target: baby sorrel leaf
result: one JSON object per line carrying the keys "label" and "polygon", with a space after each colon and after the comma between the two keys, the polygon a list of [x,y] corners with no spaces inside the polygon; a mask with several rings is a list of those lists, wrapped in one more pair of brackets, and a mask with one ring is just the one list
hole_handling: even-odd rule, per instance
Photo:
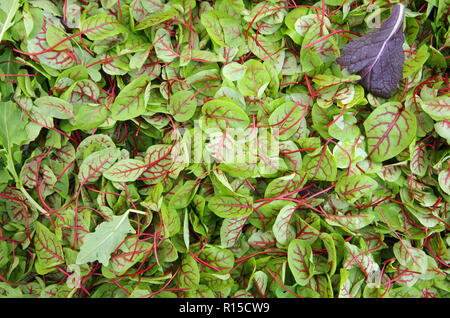
{"label": "baby sorrel leaf", "polygon": [[98,261],[104,265],[108,266],[111,253],[113,253],[118,246],[125,238],[128,233],[135,233],[135,231],[129,222],[128,216],[129,212],[125,212],[123,215],[117,216],[112,216],[110,221],[106,221],[102,223],[95,228],[95,232],[90,233],[85,236],[78,255],[77,254],[76,264],[84,264],[91,262]]}
{"label": "baby sorrel leaf", "polygon": [[119,182],[130,182],[134,181],[145,171],[146,167],[143,161],[134,159],[124,159],[115,163],[115,164],[103,173],[104,177],[112,181]]}
{"label": "baby sorrel leaf", "polygon": [[102,150],[91,154],[84,160],[80,166],[78,177],[80,182],[85,183],[90,183],[94,182],[100,178],[104,172],[110,168],[120,157],[120,151],[111,147],[106,149]]}
{"label": "baby sorrel leaf", "polygon": [[252,205],[253,201],[252,197],[244,197],[218,196],[213,196],[209,201],[208,205],[211,210],[218,216],[223,218],[236,217],[243,217],[251,214],[253,210]]}
{"label": "baby sorrel leaf", "polygon": [[124,31],[125,28],[116,20],[109,15],[105,13],[101,13],[90,17],[82,22],[80,28],[83,33],[91,40],[101,40],[110,37],[114,36]]}
{"label": "baby sorrel leaf", "polygon": [[36,247],[37,259],[41,273],[45,274],[47,272],[52,268],[60,264],[64,263],[64,255],[62,246],[60,241],[54,233],[52,233],[49,229],[39,222],[36,222],[36,234],[34,238],[34,243]]}
{"label": "baby sorrel leaf", "polygon": [[310,245],[304,240],[294,239],[289,244],[287,253],[288,257],[288,264],[291,271],[294,277],[296,282],[301,286],[307,285],[310,279],[314,274],[314,267],[312,250]]}
{"label": "baby sorrel leaf", "polygon": [[403,76],[402,71],[403,67],[404,55],[402,46],[404,41],[403,28],[403,23],[405,8],[403,5],[395,5],[392,9],[391,15],[388,19],[384,21],[380,28],[371,30],[361,37],[353,40],[347,44],[342,49],[343,53],[341,57],[337,58],[337,62],[348,70],[352,74],[357,74],[361,76],[360,84],[373,94],[382,97],[387,98],[391,98],[391,91],[395,90]]}
{"label": "baby sorrel leaf", "polygon": [[396,156],[411,143],[416,134],[416,129],[417,125],[415,116],[409,111],[396,104],[387,103],[376,108],[369,116],[364,123],[364,127],[366,131],[368,154],[373,161],[380,162]]}
{"label": "baby sorrel leaf", "polygon": [[133,81],[122,89],[112,105],[111,108],[112,115],[114,119],[123,121],[134,118],[144,113],[145,109],[149,96],[150,78],[147,76],[141,76]]}

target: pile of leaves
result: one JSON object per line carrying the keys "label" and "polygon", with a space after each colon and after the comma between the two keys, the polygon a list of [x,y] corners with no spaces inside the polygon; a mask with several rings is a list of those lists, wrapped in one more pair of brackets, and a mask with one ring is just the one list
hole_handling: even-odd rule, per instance
{"label": "pile of leaves", "polygon": [[[450,147],[450,100],[447,70],[450,40],[448,0],[412,0],[403,2],[383,0],[261,1],[237,0],[2,0],[0,4],[0,297],[258,297],[380,298],[385,297],[449,297]],[[244,151],[234,154],[238,144]]]}

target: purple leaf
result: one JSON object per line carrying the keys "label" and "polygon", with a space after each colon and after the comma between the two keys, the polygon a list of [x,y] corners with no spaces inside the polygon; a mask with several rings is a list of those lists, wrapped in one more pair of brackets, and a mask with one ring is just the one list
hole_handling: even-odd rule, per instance
{"label": "purple leaf", "polygon": [[391,16],[378,28],[371,30],[361,37],[353,40],[343,47],[343,53],[341,57],[337,58],[337,62],[348,70],[352,74],[359,74],[361,77],[360,84],[373,94],[385,98],[391,98],[391,91],[397,89],[398,84],[402,77],[402,72],[404,57],[402,46],[404,41],[403,28],[403,23],[405,7],[402,5],[395,5],[392,9]]}

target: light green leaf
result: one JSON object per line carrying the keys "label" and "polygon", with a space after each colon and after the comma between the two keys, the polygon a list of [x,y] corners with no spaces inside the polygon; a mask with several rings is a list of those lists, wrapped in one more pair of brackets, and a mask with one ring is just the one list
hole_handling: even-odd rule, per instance
{"label": "light green leaf", "polygon": [[124,214],[111,216],[111,220],[105,221],[96,227],[95,231],[86,235],[77,257],[76,263],[80,265],[92,262],[98,261],[104,265],[108,266],[111,255],[125,238],[130,233],[135,233],[135,231],[129,222],[128,216],[130,212],[125,212]]}

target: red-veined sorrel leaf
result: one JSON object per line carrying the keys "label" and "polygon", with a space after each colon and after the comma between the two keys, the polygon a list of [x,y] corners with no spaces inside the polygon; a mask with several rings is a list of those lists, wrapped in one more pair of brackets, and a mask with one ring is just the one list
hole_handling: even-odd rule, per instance
{"label": "red-veined sorrel leaf", "polygon": [[64,255],[63,251],[62,246],[56,235],[40,222],[36,222],[36,233],[34,239],[34,243],[36,247],[37,259],[36,269],[43,274],[53,270],[55,266],[59,265],[64,263]]}
{"label": "red-veined sorrel leaf", "polygon": [[[289,140],[285,141],[283,141],[279,142],[279,149],[280,153],[283,157],[286,164],[289,169],[294,171],[298,173],[302,170],[302,156],[297,146],[293,141]],[[300,179],[307,179],[301,176],[300,176]]]}
{"label": "red-veined sorrel leaf", "polygon": [[223,218],[238,217],[243,217],[247,216],[253,212],[253,206],[252,208],[253,201],[252,197],[243,197],[221,196],[213,196],[208,202],[208,207],[218,216]]}
{"label": "red-veined sorrel leaf", "polygon": [[318,16],[317,14],[307,14],[309,15],[304,15],[299,18],[295,21],[295,29],[299,36],[304,36],[311,26],[312,26],[317,22]]}
{"label": "red-veined sorrel leaf", "polygon": [[153,45],[154,43],[155,50],[157,57],[163,61],[168,63],[171,62],[178,57],[177,53],[174,49],[172,45],[170,35],[168,31],[162,28],[161,28],[156,31],[154,40]]}
{"label": "red-veined sorrel leaf", "polygon": [[393,249],[394,254],[400,264],[407,268],[408,270],[416,272],[423,273],[427,270],[427,262],[426,255],[424,251],[418,248],[412,247],[410,242],[406,240],[402,240],[394,244]]}
{"label": "red-veined sorrel leaf", "polygon": [[83,160],[89,155],[95,152],[106,149],[111,148],[115,148],[115,144],[110,136],[102,134],[95,134],[85,138],[78,146],[76,150],[75,157],[78,163]]}
{"label": "red-veined sorrel leaf", "polygon": [[291,226],[291,221],[296,210],[296,204],[288,204],[281,209],[278,213],[272,228],[273,234],[277,241],[281,244],[285,244],[295,237],[295,231],[292,225]]}
{"label": "red-veined sorrel leaf", "polygon": [[258,291],[261,295],[263,295],[267,292],[266,291],[268,280],[268,276],[265,272],[261,271],[258,271],[254,273],[252,284],[253,282],[255,286]]}
{"label": "red-veined sorrel leaf", "polygon": [[376,181],[370,177],[365,175],[351,175],[342,177],[336,185],[336,190],[342,199],[350,203],[353,203],[360,198],[372,192],[376,189],[378,185]]}
{"label": "red-veined sorrel leaf", "polygon": [[314,243],[319,237],[321,233],[319,230],[320,228],[319,220],[317,218],[312,220],[310,219],[306,220],[302,218],[296,218],[296,230],[297,228],[296,238],[299,238],[305,241],[310,245]]}
{"label": "red-veined sorrel leaf", "polygon": [[400,298],[404,299],[409,298],[421,298],[422,294],[419,290],[413,287],[403,286],[405,287],[400,287],[392,289],[389,292],[390,296],[394,298]]}
{"label": "red-veined sorrel leaf", "polygon": [[[61,234],[71,245],[72,243],[73,248],[78,250],[82,243],[84,238],[89,231],[90,223],[90,219],[91,215],[89,210],[87,209],[75,213],[75,209],[71,206],[66,209],[62,214],[62,217],[56,221],[57,234],[60,235]],[[64,252],[67,254],[66,247]],[[72,261],[75,263],[75,260]]]}
{"label": "red-veined sorrel leaf", "polygon": [[27,226],[27,224],[31,224],[38,218],[37,212],[33,206],[30,206],[24,195],[20,191],[12,189],[5,189],[2,193],[2,201],[6,201],[5,204],[7,210],[7,214],[5,213],[10,219],[24,226]]}
{"label": "red-veined sorrel leaf", "polygon": [[149,99],[150,78],[147,76],[141,76],[136,79],[124,87],[120,92],[116,98],[110,109],[113,117],[116,120],[120,120],[122,121],[131,119],[136,117],[144,113],[146,108],[147,103]]}
{"label": "red-veined sorrel leaf", "polygon": [[311,247],[305,240],[294,239],[289,243],[287,256],[288,258],[288,264],[291,271],[297,284],[301,286],[307,285],[309,281],[314,274],[314,264],[312,259],[313,255],[312,252]]}
{"label": "red-veined sorrel leaf", "polygon": [[312,81],[322,87],[331,86],[337,85],[350,82],[354,82],[360,79],[360,75],[350,75],[343,77],[339,77],[331,75],[319,74],[317,76],[316,74],[312,80]]}
{"label": "red-veined sorrel leaf", "polygon": [[247,67],[236,62],[232,62],[224,66],[223,71],[222,69],[224,77],[232,81],[236,81],[241,79],[245,76],[247,68]]}
{"label": "red-veined sorrel leaf", "polygon": [[74,82],[61,96],[61,98],[66,100],[73,105],[83,105],[88,103],[95,104],[99,102],[100,91],[97,85],[92,80],[88,79],[84,79]]}
{"label": "red-veined sorrel leaf", "polygon": [[62,42],[63,38],[64,40],[66,36],[63,30],[53,25],[51,25],[47,28],[45,36],[47,42],[49,46],[53,48],[53,50],[57,51],[71,49],[72,47],[70,42],[68,41]]}
{"label": "red-veined sorrel leaf", "polygon": [[246,69],[245,75],[241,79],[237,80],[237,87],[243,96],[252,96],[261,98],[270,81],[270,76],[262,63],[256,60],[252,59],[245,62],[243,65]]}
{"label": "red-veined sorrel leaf", "polygon": [[439,172],[438,179],[439,185],[442,190],[443,191],[447,194],[450,195],[450,166],[449,166],[446,168]]}
{"label": "red-veined sorrel leaf", "polygon": [[324,63],[328,63],[335,60],[335,59],[339,54],[338,47],[334,35],[330,34],[327,28],[330,24],[329,19],[325,17],[319,18],[316,17],[316,21],[312,26],[308,28],[304,36],[301,44],[302,48],[300,51],[300,60],[303,72],[310,72],[316,69],[320,69]]}
{"label": "red-veined sorrel leaf", "polygon": [[178,272],[177,279],[176,283],[178,288],[185,288],[194,290],[198,288],[200,281],[200,274],[198,266],[196,261],[190,254],[186,254],[182,261],[181,265]]}
{"label": "red-veined sorrel leaf", "polygon": [[450,95],[441,95],[433,99],[424,101],[425,100],[421,100],[421,105],[423,110],[432,118],[437,121],[450,119]]}
{"label": "red-veined sorrel leaf", "polygon": [[272,231],[255,231],[248,239],[248,244],[253,247],[265,249],[268,248],[275,246],[277,242]]}
{"label": "red-veined sorrel leaf", "polygon": [[107,267],[110,260],[111,254],[115,251],[118,246],[129,233],[135,233],[135,231],[130,224],[128,216],[130,212],[126,212],[122,215],[116,216],[112,216],[111,220],[102,222],[101,224],[96,227],[95,231],[86,235],[76,260],[76,264],[84,264],[91,262],[98,261]]}
{"label": "red-veined sorrel leaf", "polygon": [[105,171],[109,169],[120,157],[120,150],[112,148],[108,148],[93,153],[86,157],[81,164],[79,171],[78,178],[80,182],[85,183],[91,183],[97,181]]}
{"label": "red-veined sorrel leaf", "polygon": [[409,57],[405,58],[402,74],[403,74],[403,78],[406,78],[410,76],[417,71],[422,68],[424,64],[427,60],[429,56],[428,47],[427,45],[422,45],[422,46],[418,48],[415,54],[411,54]]}
{"label": "red-veined sorrel leaf", "polygon": [[165,11],[157,13],[153,15],[147,17],[141,21],[140,22],[140,23],[136,25],[135,29],[138,30],[142,30],[161,23],[170,19],[174,17],[178,14],[178,11],[173,7]]}
{"label": "red-veined sorrel leaf", "polygon": [[220,13],[216,11],[213,10],[201,15],[201,22],[203,26],[204,26],[210,37],[212,41],[216,44],[220,46],[227,46],[227,42],[226,44],[224,37],[224,33],[221,26],[219,21],[220,17]]}
{"label": "red-veined sorrel leaf", "polygon": [[35,100],[35,104],[40,112],[47,114],[52,117],[60,119],[67,119],[74,118],[74,115],[72,111],[72,105],[68,102],[59,98],[51,96],[44,96],[46,97],[41,97]]}
{"label": "red-veined sorrel leaf", "polygon": [[178,166],[175,157],[174,159],[172,151],[174,149],[169,145],[158,144],[160,145],[154,145],[148,148],[143,162],[147,165],[147,169],[143,173],[140,178],[145,182],[149,184],[157,184],[157,183],[165,180],[168,176],[172,174],[176,177],[182,167]]}
{"label": "red-veined sorrel leaf", "polygon": [[110,278],[114,278],[124,274],[127,270],[146,256],[152,253],[152,244],[148,242],[138,241],[136,237],[131,238],[126,240],[120,247],[120,251],[113,253],[110,259],[108,266],[102,266],[102,272],[106,277]]}
{"label": "red-veined sorrel leaf", "polygon": [[224,130],[228,128],[233,128],[237,129],[239,128],[246,129],[250,121],[247,115],[244,110],[239,107],[234,101],[226,97],[222,97],[217,99],[209,101],[203,105],[202,112],[205,116],[204,121],[205,129],[218,127],[219,129]]}
{"label": "red-veined sorrel leaf", "polygon": [[237,242],[242,232],[243,228],[249,218],[247,217],[232,217],[224,219],[224,220],[220,229],[220,233],[221,245],[222,247],[227,248],[234,246]]}
{"label": "red-veined sorrel leaf", "polygon": [[80,29],[90,40],[102,40],[116,35],[121,33],[125,31],[125,28],[115,19],[109,15],[105,13],[100,13],[92,16],[81,22]]}
{"label": "red-veined sorrel leaf", "polygon": [[350,269],[355,268],[359,269],[363,272],[366,277],[373,273],[379,273],[380,269],[378,265],[375,261],[372,254],[368,251],[361,250],[361,248],[347,242],[345,244],[346,252],[345,257],[343,261],[344,267],[346,269]]}
{"label": "red-veined sorrel leaf", "polygon": [[425,147],[424,145],[416,145],[412,154],[410,164],[410,168],[412,173],[421,177],[424,177],[427,171],[429,163],[429,153]]}
{"label": "red-veined sorrel leaf", "polygon": [[147,168],[143,161],[135,159],[124,159],[115,163],[115,164],[103,173],[104,177],[111,181],[118,182],[132,182],[136,180],[143,172]]}
{"label": "red-veined sorrel leaf", "polygon": [[63,50],[53,50],[47,42],[46,39],[46,33],[48,28],[52,25],[59,25],[60,23],[55,16],[50,13],[44,14],[43,22],[39,33],[33,33],[35,36],[27,40],[27,48],[30,53],[35,54],[37,58],[42,64],[47,66],[56,70],[61,70],[66,69],[74,65],[76,61],[73,50],[69,49]]}
{"label": "red-veined sorrel leaf", "polygon": [[321,239],[324,245],[328,255],[327,261],[327,265],[330,267],[329,274],[330,276],[334,274],[337,266],[337,253],[333,237],[329,234],[327,233],[321,233],[320,235],[320,239]]}
{"label": "red-veined sorrel leaf", "polygon": [[416,119],[414,115],[397,104],[386,104],[376,108],[369,116],[364,123],[367,139],[367,148],[370,159],[376,162],[380,162],[391,158],[397,155],[409,145],[415,136],[416,130]]}
{"label": "red-veined sorrel leaf", "polygon": [[349,270],[342,268],[340,272],[340,278],[338,298],[359,298],[361,294],[361,286],[363,285],[365,278],[363,272],[357,268],[353,268]]}
{"label": "red-veined sorrel leaf", "polygon": [[199,182],[195,180],[188,180],[175,192],[171,199],[168,205],[174,208],[179,209],[187,207],[193,198],[199,186]]}
{"label": "red-veined sorrel leaf", "polygon": [[276,108],[270,116],[268,121],[272,128],[276,128],[278,131],[273,133],[281,140],[286,140],[290,138],[294,134],[295,134],[300,127],[306,127],[304,116],[305,112],[303,107],[297,103],[291,102],[286,102]]}
{"label": "red-veined sorrel leaf", "polygon": [[164,226],[167,231],[167,234],[169,237],[176,234],[180,231],[181,227],[181,220],[176,209],[173,208],[162,203],[161,208],[161,215],[162,221]]}
{"label": "red-veined sorrel leaf", "polygon": [[358,211],[349,211],[343,215],[333,214],[327,214],[326,218],[326,222],[331,225],[340,226],[350,231],[356,231],[372,223],[376,215],[369,213],[365,213],[367,212],[362,213]]}
{"label": "red-veined sorrel leaf", "polygon": [[447,140],[447,144],[449,142],[450,138],[450,120],[442,120],[444,121],[440,121],[434,124],[434,128],[437,134],[443,138],[444,138]]}
{"label": "red-veined sorrel leaf", "polygon": [[209,246],[202,250],[198,257],[210,265],[216,268],[204,268],[208,272],[219,274],[225,274],[229,272],[232,268],[234,264],[235,258],[233,254],[230,250],[213,246]]}
{"label": "red-veined sorrel leaf", "polygon": [[313,179],[325,181],[335,181],[337,172],[336,161],[332,155],[327,146],[319,153],[315,155],[306,155],[303,160],[303,164],[308,174],[308,178]]}
{"label": "red-veined sorrel leaf", "polygon": [[277,178],[273,180],[268,184],[264,195],[266,198],[277,197],[284,194],[293,192],[297,189],[301,188],[305,184],[307,180],[306,175],[302,175],[297,173],[293,173],[288,175]]}
{"label": "red-veined sorrel leaf", "polygon": [[197,100],[194,98],[194,94],[190,91],[179,91],[170,96],[170,102],[168,108],[169,110],[176,120],[180,122],[184,122],[190,119],[194,114],[196,110],[197,106]]}

